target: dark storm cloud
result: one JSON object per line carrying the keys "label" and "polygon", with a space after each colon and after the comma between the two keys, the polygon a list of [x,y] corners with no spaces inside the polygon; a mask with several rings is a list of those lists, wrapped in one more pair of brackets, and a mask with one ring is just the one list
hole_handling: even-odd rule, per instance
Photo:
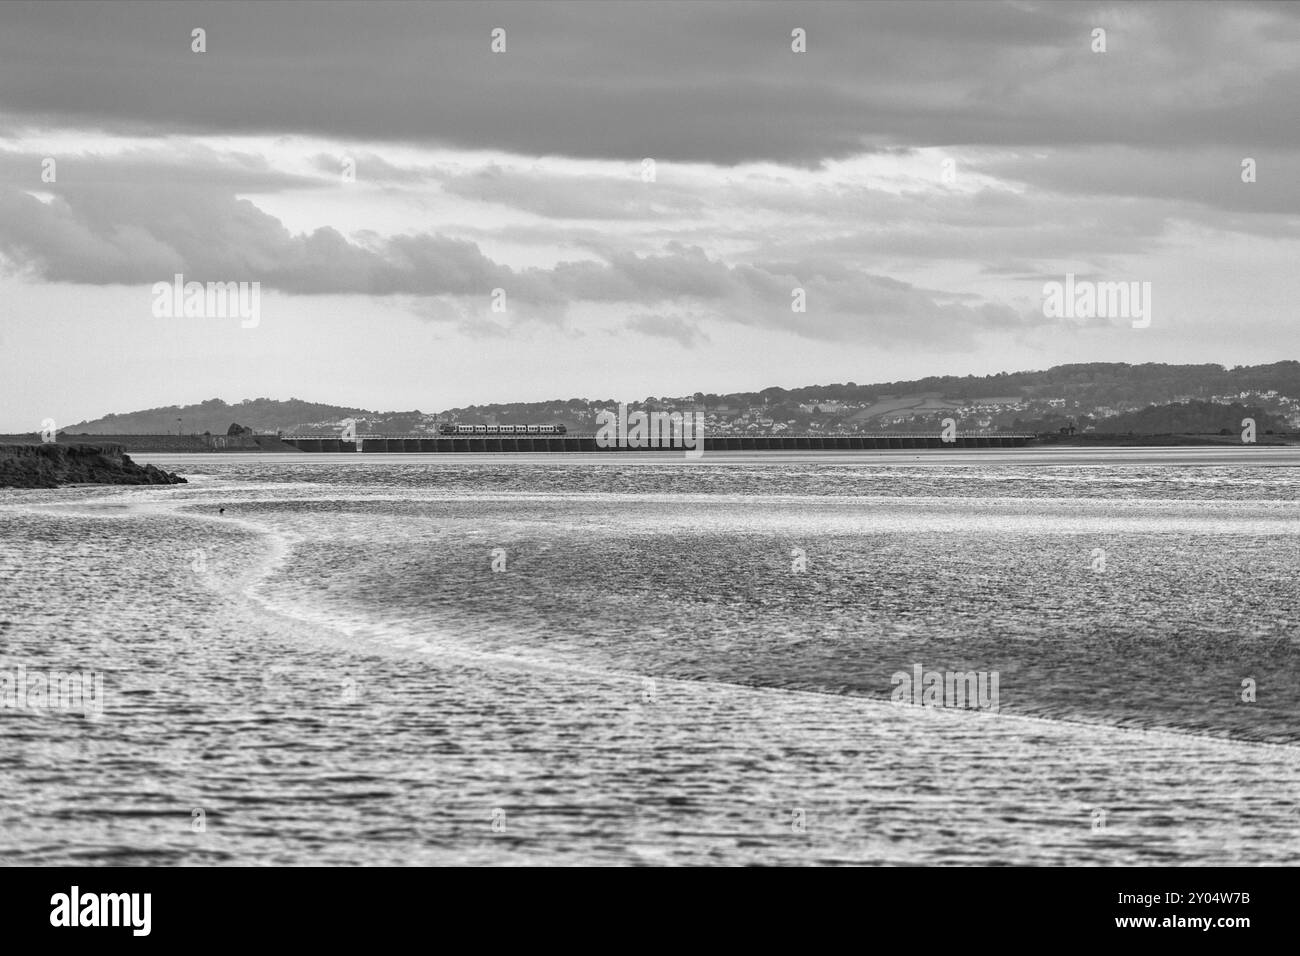
{"label": "dark storm cloud", "polygon": [[[1295,10],[1284,5],[1028,3],[580,3],[276,3],[0,4],[0,111],[33,126],[96,126],[114,133],[302,132],[346,139],[398,140],[543,155],[735,162],[764,159],[804,164],[890,145],[1126,143],[1133,146],[1293,144],[1300,114],[1300,64],[1285,55],[1297,41]],[[1109,30],[1106,55],[1088,50],[1093,26]],[[790,52],[790,30],[807,29],[809,53]],[[507,53],[490,53],[489,31],[507,29]],[[190,52],[190,30],[206,28],[208,53]]]}

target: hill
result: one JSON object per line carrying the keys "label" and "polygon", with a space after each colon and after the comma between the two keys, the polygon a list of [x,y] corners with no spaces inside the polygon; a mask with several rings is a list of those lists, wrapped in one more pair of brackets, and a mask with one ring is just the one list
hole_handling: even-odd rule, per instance
{"label": "hill", "polygon": [[225,436],[230,425],[236,423],[259,432],[274,432],[279,428],[317,422],[333,424],[341,419],[379,414],[355,408],[303,401],[295,398],[284,401],[262,398],[247,400],[232,405],[215,398],[198,404],[162,407],[120,414],[110,414],[98,419],[67,426],[60,430],[69,433],[95,435],[164,434],[201,434],[205,431]]}
{"label": "hill", "polygon": [[1258,407],[1233,403],[1229,405],[1197,401],[1148,407],[1142,410],[1105,419],[1098,423],[1096,431],[1117,434],[1217,434],[1221,432],[1235,435],[1241,431],[1243,418],[1254,418],[1257,434],[1285,430],[1285,425]]}
{"label": "hill", "polygon": [[[968,429],[1008,429],[1053,432],[1069,424],[1110,432],[1152,428],[1178,431],[1241,426],[1221,423],[1237,413],[1202,408],[1253,407],[1259,429],[1300,429],[1300,362],[1286,361],[1267,365],[1245,366],[1088,363],[982,376],[949,376],[862,385],[852,382],[723,394],[697,392],[687,396],[650,396],[628,405],[636,410],[702,411],[711,434],[931,429],[949,416]],[[594,432],[598,412],[615,407],[618,400],[574,398],[524,403],[496,403],[447,409],[435,415],[416,411],[382,412],[293,399],[283,401],[261,398],[230,404],[215,398],[196,405],[166,407],[114,415],[65,427],[64,433],[98,435],[226,433],[232,422],[263,433],[338,434],[342,420],[356,419],[359,433],[378,435],[435,433],[439,422],[496,424],[563,423],[573,432]],[[1191,409],[1141,415],[1152,406],[1187,406]]]}

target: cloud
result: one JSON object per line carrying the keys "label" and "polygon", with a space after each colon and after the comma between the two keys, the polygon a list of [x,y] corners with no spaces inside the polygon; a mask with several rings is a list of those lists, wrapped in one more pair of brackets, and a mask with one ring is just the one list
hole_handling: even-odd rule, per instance
{"label": "cloud", "polygon": [[[0,7],[0,109],[25,123],[183,134],[296,133],[356,140],[389,139],[533,155],[737,163],[767,160],[808,167],[875,147],[965,144],[1010,146],[1123,143],[1160,149],[1211,145],[1260,150],[1292,144],[1300,115],[1300,43],[1294,10],[1283,4],[1051,3],[726,3],[596,4],[558,1],[545,3],[336,3],[317,5],[306,18],[297,4],[8,3]],[[201,19],[208,33],[207,53],[190,52],[190,32]],[[497,26],[507,30],[507,52],[491,53],[488,33]],[[1091,52],[1091,29],[1108,29],[1108,52]],[[807,30],[808,52],[790,51],[793,25]]]}
{"label": "cloud", "polygon": [[57,187],[110,189],[161,183],[169,186],[232,192],[273,192],[318,187],[322,179],[275,167],[265,155],[237,149],[219,149],[193,140],[171,139],[145,146],[123,145],[106,142],[107,149],[81,148],[74,150],[51,148],[38,153],[25,149],[0,149],[0,182],[36,190],[51,188],[42,179],[45,159],[53,159]]}
{"label": "cloud", "polygon": [[[885,341],[916,341],[937,335],[964,340],[975,330],[1016,327],[1018,321],[1010,310],[999,306],[943,303],[940,296],[887,277],[868,274],[833,259],[729,264],[697,247],[671,241],[657,254],[640,255],[610,248],[596,261],[563,261],[551,268],[513,268],[489,259],[473,241],[429,233],[369,237],[363,244],[330,227],[294,234],[248,199],[185,187],[131,186],[109,190],[66,186],[48,203],[14,188],[0,190],[0,251],[13,268],[50,282],[103,285],[164,282],[179,272],[192,281],[259,281],[265,289],[300,295],[345,294],[457,298],[486,304],[498,287],[506,291],[509,321],[558,322],[574,304],[591,303],[625,307],[689,305],[720,321],[790,331],[811,338],[851,340],[862,335]],[[463,304],[430,309],[465,326],[487,311]],[[674,326],[666,319],[651,320],[639,311],[631,321],[652,334]],[[792,313],[792,290],[805,288],[807,312]]]}
{"label": "cloud", "polygon": [[475,171],[444,177],[441,187],[451,194],[476,201],[496,203],[544,217],[561,219],[653,220],[685,215],[700,215],[706,210],[706,196],[684,184],[645,182],[631,167],[623,176],[539,169],[526,170],[506,169],[494,163]]}
{"label": "cloud", "polygon": [[[1068,196],[1079,196],[1169,200],[1187,204],[1190,214],[1209,221],[1220,221],[1224,210],[1260,216],[1300,216],[1300,150],[1271,148],[1257,150],[1247,141],[1234,150],[1142,149],[1112,145],[1037,153],[971,158],[970,167],[982,174]],[[1247,158],[1255,160],[1255,181],[1244,182],[1242,162]],[[1257,221],[1255,229],[1277,228],[1278,222]]]}
{"label": "cloud", "polygon": [[708,337],[701,331],[699,316],[689,319],[683,316],[658,313],[642,313],[631,316],[623,326],[628,330],[649,336],[673,339],[688,347],[709,341]]}

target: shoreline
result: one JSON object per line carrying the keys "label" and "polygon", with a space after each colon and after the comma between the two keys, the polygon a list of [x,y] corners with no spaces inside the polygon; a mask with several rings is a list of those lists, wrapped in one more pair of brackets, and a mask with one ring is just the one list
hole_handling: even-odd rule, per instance
{"label": "shoreline", "polygon": [[998,466],[1085,467],[1180,465],[1195,467],[1300,467],[1300,446],[1193,446],[1086,448],[1068,446],[945,450],[904,449],[846,450],[714,451],[692,460],[679,453],[659,451],[584,452],[470,452],[437,455],[423,452],[370,454],[349,452],[243,453],[137,453],[136,458],[159,466],[196,468],[201,472],[203,463],[303,465],[309,463],[331,466],[412,466],[457,467],[495,465],[572,465],[637,466],[654,465],[701,468],[722,466],[807,464],[854,467]]}
{"label": "shoreline", "polygon": [[186,483],[186,479],[151,464],[139,465],[125,454],[121,446],[113,444],[92,445],[88,444],[67,445],[52,443],[25,445],[0,445],[0,488],[19,489],[55,489],[67,487],[89,487],[131,485],[169,485]]}

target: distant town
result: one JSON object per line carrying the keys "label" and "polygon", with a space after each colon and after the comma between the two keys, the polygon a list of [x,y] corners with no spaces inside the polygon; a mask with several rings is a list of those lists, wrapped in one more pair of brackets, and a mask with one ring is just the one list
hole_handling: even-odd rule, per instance
{"label": "distant town", "polygon": [[[1225,369],[1221,366],[1103,363],[1058,366],[1044,371],[930,379],[860,386],[854,382],[789,389],[774,387],[751,393],[650,396],[627,404],[636,411],[702,412],[708,435],[726,436],[938,430],[945,419],[953,419],[961,430],[1134,434],[1236,432],[1243,417],[1253,417],[1261,433],[1300,431],[1300,362]],[[444,423],[501,425],[545,422],[565,425],[572,434],[594,433],[597,413],[617,406],[619,400],[575,398],[531,403],[501,403],[431,411],[380,412],[297,400],[254,399],[232,404],[215,398],[198,404],[111,415],[60,429],[71,434],[229,434],[233,428],[252,434],[334,435],[351,420],[358,434],[433,436]]]}

